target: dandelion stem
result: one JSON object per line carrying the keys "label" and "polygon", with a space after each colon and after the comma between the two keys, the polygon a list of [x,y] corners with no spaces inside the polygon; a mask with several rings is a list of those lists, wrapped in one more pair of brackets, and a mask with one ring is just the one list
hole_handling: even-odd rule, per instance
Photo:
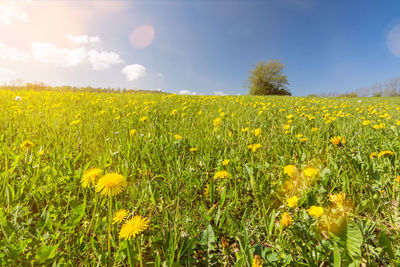
{"label": "dandelion stem", "polygon": [[95,195],[94,200],[95,204],[92,216],[87,230],[87,234],[88,236],[92,225],[93,220],[95,216],[97,208],[97,195]]}
{"label": "dandelion stem", "polygon": [[140,267],[143,267],[142,257],[141,250],[140,238],[139,237],[136,239],[137,245],[138,253],[140,265]]}
{"label": "dandelion stem", "polygon": [[108,246],[108,256],[109,266],[111,266],[111,234],[112,216],[112,198],[113,197],[109,196],[109,207],[108,224],[108,236],[107,240]]}

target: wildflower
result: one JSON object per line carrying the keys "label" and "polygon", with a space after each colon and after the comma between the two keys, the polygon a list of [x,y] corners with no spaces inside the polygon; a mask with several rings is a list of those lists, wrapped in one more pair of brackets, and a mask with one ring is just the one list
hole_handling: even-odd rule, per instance
{"label": "wildflower", "polygon": [[374,153],[371,153],[369,157],[371,158],[369,159],[371,159],[378,156],[378,153],[376,152],[372,152]]}
{"label": "wildflower", "polygon": [[145,116],[143,117],[142,118],[141,116],[140,121],[143,122],[147,120],[147,117]]}
{"label": "wildflower", "polygon": [[316,206],[311,206],[307,211],[310,216],[313,216],[317,218],[321,217],[324,213],[324,209],[322,207]]}
{"label": "wildflower", "polygon": [[261,259],[259,255],[255,255],[253,259],[252,266],[253,267],[262,267],[262,263]]}
{"label": "wildflower", "polygon": [[320,128],[314,127],[311,129],[311,132],[317,132],[319,129]]}
{"label": "wildflower", "polygon": [[45,150],[40,150],[38,153],[39,156],[43,156],[45,152]]}
{"label": "wildflower", "polygon": [[197,148],[193,147],[191,148],[189,148],[190,153],[191,152],[193,152],[197,151]]}
{"label": "wildflower", "polygon": [[397,183],[400,183],[400,176],[397,176],[396,179]]}
{"label": "wildflower", "polygon": [[213,124],[215,127],[221,124],[222,120],[222,119],[218,117],[219,118],[217,118],[213,120]]}
{"label": "wildflower", "polygon": [[222,165],[227,166],[228,165],[230,160],[226,159],[222,161]]}
{"label": "wildflower", "polygon": [[137,130],[136,129],[132,129],[129,131],[129,134],[132,138],[135,134],[136,136]]}
{"label": "wildflower", "polygon": [[223,170],[221,171],[217,171],[214,175],[214,179],[219,179],[217,178],[224,179],[229,177],[229,173],[227,171]]}
{"label": "wildflower", "polygon": [[291,119],[294,117],[292,114],[290,114],[286,116],[286,119],[290,120]]}
{"label": "wildflower", "polygon": [[117,223],[121,223],[126,217],[128,215],[128,211],[124,209],[122,209],[115,213],[115,215],[113,217],[113,224]]}
{"label": "wildflower", "polygon": [[299,140],[301,143],[306,143],[308,140],[308,138],[304,137]]}
{"label": "wildflower", "polygon": [[98,178],[102,175],[103,171],[103,170],[94,168],[96,169],[90,169],[86,171],[81,180],[82,186],[84,187],[88,187],[91,185],[89,184],[95,185],[97,181]]}
{"label": "wildflower", "polygon": [[377,156],[378,158],[385,157],[389,157],[395,154],[393,153],[395,152],[389,151],[384,151],[380,152]]}
{"label": "wildflower", "polygon": [[260,135],[262,130],[260,129],[262,128],[258,128],[254,130],[254,135],[257,137]]}
{"label": "wildflower", "polygon": [[126,185],[126,181],[124,177],[122,175],[115,173],[105,174],[102,178],[100,178],[96,185],[96,192],[101,192],[102,195],[113,196],[118,194],[122,192],[122,191]]}
{"label": "wildflower", "polygon": [[302,138],[303,136],[303,134],[297,134],[296,137],[298,138]]}
{"label": "wildflower", "polygon": [[292,198],[288,198],[287,201],[287,205],[290,207],[296,207],[298,204],[298,200],[297,196],[293,196]]}
{"label": "wildflower", "polygon": [[365,126],[371,124],[371,121],[369,120],[365,120],[361,123]]}
{"label": "wildflower", "polygon": [[285,130],[289,130],[290,129],[290,125],[289,124],[285,124],[284,126],[283,124],[283,129]]}
{"label": "wildflower", "polygon": [[258,143],[257,144],[249,145],[246,147],[249,148],[251,150],[253,151],[251,152],[256,152],[258,149],[262,147],[262,145]]}
{"label": "wildflower", "polygon": [[342,146],[346,143],[346,139],[343,137],[339,136],[335,136],[331,138],[330,137],[330,141],[333,145],[334,144],[338,146]]}
{"label": "wildflower", "polygon": [[222,237],[221,243],[223,250],[225,250],[229,248],[229,243],[225,237]]}
{"label": "wildflower", "polygon": [[284,174],[287,174],[289,177],[293,177],[294,176],[296,172],[295,167],[294,165],[288,165],[284,167]]}
{"label": "wildflower", "polygon": [[69,124],[72,126],[72,125],[76,125],[80,123],[80,120],[77,120],[73,121]]}
{"label": "wildflower", "polygon": [[333,203],[338,207],[340,208],[343,207],[343,203],[345,202],[346,196],[343,192],[339,192],[341,193],[333,194],[329,195],[329,200]]}
{"label": "wildflower", "polygon": [[139,215],[137,215],[132,218],[125,222],[125,223],[122,227],[119,234],[119,237],[124,239],[129,240],[133,237],[133,238],[138,234],[142,232],[147,229],[149,224],[149,220],[146,218]]}
{"label": "wildflower", "polygon": [[207,183],[204,189],[204,196],[208,198],[209,196],[209,184]]}
{"label": "wildflower", "polygon": [[248,131],[250,129],[247,127],[245,128],[241,128],[241,130],[243,133]]}
{"label": "wildflower", "polygon": [[311,167],[307,167],[309,168],[304,169],[304,173],[306,177],[313,178],[317,177],[318,175],[319,177],[319,173],[318,169]]}
{"label": "wildflower", "polygon": [[21,149],[26,150],[27,150],[33,147],[34,145],[34,143],[28,140],[25,141],[20,145]]}
{"label": "wildflower", "polygon": [[175,134],[174,137],[176,140],[181,140],[182,138],[182,136],[177,134]]}
{"label": "wildflower", "polygon": [[281,223],[283,227],[287,227],[292,224],[293,220],[291,216],[288,213],[284,212],[281,219],[280,223]]}

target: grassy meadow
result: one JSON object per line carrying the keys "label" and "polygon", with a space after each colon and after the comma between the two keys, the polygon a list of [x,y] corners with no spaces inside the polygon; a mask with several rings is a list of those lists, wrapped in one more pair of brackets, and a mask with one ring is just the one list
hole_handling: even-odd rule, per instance
{"label": "grassy meadow", "polygon": [[1,90],[0,96],[0,266],[11,266],[292,266],[398,266],[400,262],[400,178],[399,153],[400,102],[398,98],[322,98],[226,96],[185,96],[161,94],[139,94],[12,90]]}

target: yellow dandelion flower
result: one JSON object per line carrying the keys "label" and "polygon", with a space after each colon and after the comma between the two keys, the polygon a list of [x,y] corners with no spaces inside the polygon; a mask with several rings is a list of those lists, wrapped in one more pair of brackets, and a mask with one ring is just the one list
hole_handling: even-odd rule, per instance
{"label": "yellow dandelion flower", "polygon": [[214,175],[214,179],[219,179],[217,178],[224,179],[229,177],[229,173],[227,171],[223,170],[221,171],[217,171]]}
{"label": "yellow dandelion flower", "polygon": [[141,116],[140,121],[143,122],[147,120],[147,117],[145,116],[143,117],[142,118]]}
{"label": "yellow dandelion flower", "polygon": [[284,212],[283,214],[280,222],[283,227],[287,227],[292,224],[293,220],[291,216],[288,213]]}
{"label": "yellow dandelion flower", "polygon": [[253,259],[252,266],[253,267],[262,267],[262,261],[259,255],[255,255]]}
{"label": "yellow dandelion flower", "polygon": [[182,136],[177,134],[175,134],[174,137],[176,140],[181,140],[182,138]]}
{"label": "yellow dandelion flower", "polygon": [[400,176],[397,176],[396,179],[397,183],[400,183]]}
{"label": "yellow dandelion flower", "polygon": [[139,215],[137,215],[132,218],[126,221],[124,225],[122,227],[119,234],[119,237],[123,239],[130,240],[133,236],[133,238],[138,234],[142,232],[148,228],[149,224],[149,220],[146,218]]}
{"label": "yellow dandelion flower", "polygon": [[378,153],[376,152],[372,152],[374,153],[371,153],[369,157],[371,158],[369,159],[371,159],[378,156]]}
{"label": "yellow dandelion flower", "polygon": [[30,149],[30,148],[34,147],[34,143],[28,140],[27,140],[23,142],[20,146],[21,149],[26,150]]}
{"label": "yellow dandelion flower", "polygon": [[361,123],[365,126],[371,124],[371,121],[369,120],[365,120]]}
{"label": "yellow dandelion flower", "polygon": [[304,173],[306,177],[313,178],[317,177],[318,175],[319,177],[319,170],[315,168],[311,167],[307,167],[309,168],[304,169]]}
{"label": "yellow dandelion flower", "polygon": [[257,138],[261,133],[262,132],[261,128],[258,128],[254,130],[254,134]]}
{"label": "yellow dandelion flower", "polygon": [[290,207],[296,207],[298,204],[298,200],[297,196],[293,196],[292,198],[288,198],[287,201],[287,205]]}
{"label": "yellow dandelion flower", "polygon": [[215,127],[221,124],[222,120],[222,119],[218,117],[219,118],[217,118],[213,120],[213,124]]}
{"label": "yellow dandelion flower", "polygon": [[340,193],[334,194],[330,194],[329,196],[329,200],[333,203],[338,207],[342,207],[344,202],[345,202],[346,197],[345,193],[341,192]]}
{"label": "yellow dandelion flower", "polygon": [[299,140],[301,143],[306,143],[308,140],[308,138],[304,137]]}
{"label": "yellow dandelion flower", "polygon": [[333,145],[334,144],[338,146],[344,146],[342,145],[346,144],[346,139],[343,137],[339,136],[335,136],[331,138],[330,137],[330,141]]}
{"label": "yellow dandelion flower", "polygon": [[190,150],[189,151],[193,152],[197,151],[197,148],[193,147],[188,149]]}
{"label": "yellow dandelion flower", "polygon": [[101,192],[102,195],[111,196],[117,195],[117,194],[121,193],[125,186],[126,186],[126,182],[125,178],[121,175],[116,173],[111,173],[105,175],[97,181],[95,192]]}
{"label": "yellow dandelion flower", "polygon": [[244,132],[248,132],[249,128],[247,127],[243,128],[241,128],[241,130],[244,134]]}
{"label": "yellow dandelion flower", "polygon": [[45,150],[40,150],[38,153],[38,155],[43,156],[45,154]]}
{"label": "yellow dandelion flower", "polygon": [[229,164],[230,160],[226,159],[222,161],[222,165],[227,166]]}
{"label": "yellow dandelion flower", "polygon": [[132,129],[129,131],[129,135],[132,137],[136,135],[137,131],[136,129]]}
{"label": "yellow dandelion flower", "polygon": [[80,123],[80,120],[77,120],[73,121],[69,124],[72,126],[72,125],[76,125]]}
{"label": "yellow dandelion flower", "polygon": [[90,169],[86,171],[81,180],[82,186],[84,187],[88,187],[91,185],[89,184],[95,185],[99,177],[102,175],[103,171],[104,170],[100,169],[94,168],[96,169]]}
{"label": "yellow dandelion flower", "polygon": [[296,171],[295,165],[288,165],[284,167],[284,174],[286,174],[290,177],[293,177],[295,175]]}
{"label": "yellow dandelion flower", "polygon": [[258,143],[256,144],[246,146],[250,149],[251,149],[252,152],[256,152],[258,149],[262,148],[262,145]]}
{"label": "yellow dandelion flower", "polygon": [[128,215],[128,211],[124,209],[122,209],[120,210],[114,214],[113,219],[113,224],[117,223],[121,223],[126,217]]}
{"label": "yellow dandelion flower", "polygon": [[318,218],[322,216],[324,213],[324,209],[322,207],[316,206],[311,206],[308,210],[307,208],[307,213],[311,216]]}
{"label": "yellow dandelion flower", "polygon": [[320,128],[314,127],[312,129],[311,127],[311,132],[317,132],[319,129]]}
{"label": "yellow dandelion flower", "polygon": [[204,196],[208,198],[209,196],[209,184],[207,183],[204,189]]}
{"label": "yellow dandelion flower", "polygon": [[395,154],[393,153],[395,152],[389,151],[384,151],[380,152],[377,156],[378,158],[385,157],[390,157]]}

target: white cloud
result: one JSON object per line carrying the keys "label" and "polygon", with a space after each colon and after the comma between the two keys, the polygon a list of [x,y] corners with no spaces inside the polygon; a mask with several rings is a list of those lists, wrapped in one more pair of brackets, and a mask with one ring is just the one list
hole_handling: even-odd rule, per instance
{"label": "white cloud", "polygon": [[6,25],[10,24],[13,19],[19,20],[25,22],[27,21],[27,16],[26,12],[18,5],[22,2],[32,2],[30,1],[25,1],[19,0],[21,1],[9,0],[2,0],[0,3],[0,24],[6,24]]}
{"label": "white cloud", "polygon": [[29,54],[25,52],[22,52],[15,48],[11,48],[4,44],[5,43],[0,42],[0,59],[8,60],[11,61],[15,61],[26,62],[29,58]]}
{"label": "white cloud", "polygon": [[132,81],[137,80],[142,77],[146,74],[146,69],[144,66],[137,64],[131,64],[133,65],[128,65],[124,67],[121,71],[126,77],[126,78],[128,81]]}
{"label": "white cloud", "polygon": [[33,59],[40,62],[51,63],[56,64],[63,67],[71,67],[76,66],[82,64],[90,64],[94,70],[103,70],[108,68],[112,65],[122,63],[123,61],[118,53],[107,51],[100,51],[93,49],[88,50],[86,47],[80,47],[72,49],[64,48],[59,48],[55,45],[51,43],[33,43],[31,46]]}
{"label": "white cloud", "polygon": [[227,94],[221,91],[217,91],[213,93],[218,96],[223,96]]}
{"label": "white cloud", "polygon": [[70,67],[78,65],[84,63],[87,58],[87,53],[86,48],[82,47],[73,49],[61,48],[57,48],[55,44],[49,43],[34,43],[31,45],[32,51],[33,59],[40,62],[53,63],[65,67]]}
{"label": "white cloud", "polygon": [[75,44],[94,44],[101,43],[101,39],[97,36],[79,35],[80,36],[66,35],[66,38],[71,42]]}
{"label": "white cloud", "polygon": [[177,94],[184,95],[196,95],[199,93],[195,92],[192,92],[188,90],[182,90]]}
{"label": "white cloud", "polygon": [[120,55],[114,52],[102,51],[93,50],[93,49],[88,52],[88,58],[89,62],[94,70],[102,70],[106,69],[111,66],[110,65],[122,63],[123,61],[120,57]]}

